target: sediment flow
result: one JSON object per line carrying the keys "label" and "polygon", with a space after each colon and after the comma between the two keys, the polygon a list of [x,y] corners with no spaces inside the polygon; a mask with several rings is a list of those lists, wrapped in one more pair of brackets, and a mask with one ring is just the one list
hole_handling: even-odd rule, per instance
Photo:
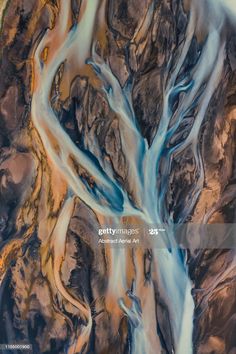
{"label": "sediment flow", "polygon": [[[0,113],[0,312],[1,323],[0,344],[31,344],[33,353],[150,354],[216,354],[235,353],[235,249],[176,248],[174,224],[235,224],[235,185],[236,53],[236,6],[234,1],[212,0],[152,0],[5,0],[0,3],[0,46],[1,50]],[[111,242],[102,242],[103,235],[99,230],[115,230],[111,236],[120,240],[117,230],[132,230],[147,229],[152,224],[153,234],[134,232],[132,238],[150,237],[134,247],[114,247]],[[155,247],[154,237],[160,235],[162,225],[167,225],[166,234],[161,247]],[[193,245],[200,233],[193,231]]]}

